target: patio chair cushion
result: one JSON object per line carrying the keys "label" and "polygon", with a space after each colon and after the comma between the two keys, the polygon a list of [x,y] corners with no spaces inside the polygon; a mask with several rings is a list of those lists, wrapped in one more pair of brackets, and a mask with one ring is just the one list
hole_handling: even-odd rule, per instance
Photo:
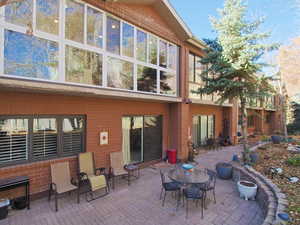
{"label": "patio chair cushion", "polygon": [[164,183],[163,185],[165,189],[165,190],[170,191],[172,191],[179,190],[181,186],[180,183],[176,182],[166,182],[168,183]]}
{"label": "patio chair cushion", "polygon": [[70,184],[56,184],[56,192],[59,194],[71,191],[77,189],[77,186]]}
{"label": "patio chair cushion", "polygon": [[124,168],[113,168],[113,174],[114,176],[127,175],[128,174],[128,170],[127,172]]}
{"label": "patio chair cushion", "polygon": [[184,194],[186,198],[195,199],[201,199],[203,197],[203,193],[200,189],[195,187],[190,187],[192,188],[188,188],[184,190]]}
{"label": "patio chair cushion", "polygon": [[94,191],[99,189],[104,188],[107,186],[105,176],[103,175],[98,176],[92,175],[93,176],[89,176],[88,178],[90,182],[91,186],[91,190]]}

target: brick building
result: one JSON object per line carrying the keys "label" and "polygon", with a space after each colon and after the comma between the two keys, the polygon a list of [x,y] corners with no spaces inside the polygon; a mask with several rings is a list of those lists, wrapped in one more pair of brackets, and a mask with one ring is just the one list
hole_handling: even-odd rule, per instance
{"label": "brick building", "polygon": [[[188,156],[187,140],[191,139],[197,145],[204,144],[206,139],[220,134],[228,136],[235,142],[238,128],[238,105],[230,102],[219,105],[214,103],[218,96],[197,96],[192,91],[203,85],[198,75],[204,69],[199,60],[203,53],[203,43],[195,38],[167,0],[132,0],[112,1],[92,0],[80,1],[70,0],[38,1],[24,0],[17,5],[13,4],[0,8],[4,16],[0,18],[0,165],[0,177],[7,177],[22,175],[29,175],[31,182],[31,193],[35,194],[47,191],[50,180],[50,164],[59,161],[70,161],[73,176],[77,170],[77,154],[82,151],[94,152],[97,167],[109,167],[109,152],[122,151],[126,162],[150,163],[161,159],[167,149],[174,148],[178,150],[178,157],[184,159]],[[255,131],[265,132],[272,129],[262,121],[255,120]],[[276,110],[266,110],[259,108],[257,113],[265,113],[268,120],[275,119]],[[100,138],[108,138],[108,144],[101,144]]]}

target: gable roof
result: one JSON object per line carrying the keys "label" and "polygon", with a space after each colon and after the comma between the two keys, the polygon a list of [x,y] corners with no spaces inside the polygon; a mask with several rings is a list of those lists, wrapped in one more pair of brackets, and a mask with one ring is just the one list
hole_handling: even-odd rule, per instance
{"label": "gable roof", "polygon": [[174,30],[182,40],[186,41],[195,46],[199,48],[204,48],[205,44],[202,40],[198,39],[194,36],[192,32],[168,0],[105,0],[107,1],[125,3],[140,4],[149,5],[153,6],[156,11],[160,14],[163,15],[166,20],[166,21]]}

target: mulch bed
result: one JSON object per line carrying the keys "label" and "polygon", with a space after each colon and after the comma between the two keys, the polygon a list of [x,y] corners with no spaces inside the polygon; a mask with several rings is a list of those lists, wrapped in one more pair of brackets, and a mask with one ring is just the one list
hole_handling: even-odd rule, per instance
{"label": "mulch bed", "polygon": [[265,149],[256,149],[259,154],[259,161],[254,167],[255,169],[269,178],[282,190],[282,192],[286,194],[289,202],[288,212],[294,221],[290,224],[296,225],[300,225],[300,180],[296,183],[292,183],[286,178],[282,176],[278,175],[272,176],[270,172],[271,167],[279,168],[283,168],[283,175],[287,177],[300,177],[300,167],[291,166],[286,163],[287,159],[295,156],[295,154],[291,153],[286,150],[286,145],[284,144],[274,145],[276,144],[269,144],[265,146],[264,145]]}

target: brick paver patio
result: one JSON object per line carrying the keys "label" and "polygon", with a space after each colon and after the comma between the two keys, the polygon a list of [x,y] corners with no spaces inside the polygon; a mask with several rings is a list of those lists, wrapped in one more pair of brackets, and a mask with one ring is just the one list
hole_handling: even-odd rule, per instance
{"label": "brick paver patio", "polygon": [[[81,203],[77,205],[75,195],[63,196],[59,201],[59,211],[54,213],[54,204],[53,200],[50,205],[46,198],[38,200],[32,202],[31,210],[11,211],[7,219],[0,221],[0,225],[103,225],[197,225],[257,225],[262,223],[262,214],[258,204],[254,201],[247,201],[240,199],[234,183],[230,181],[217,180],[216,191],[217,204],[209,203],[208,209],[204,211],[204,219],[201,219],[200,207],[196,208],[194,204],[190,204],[189,217],[185,219],[185,209],[180,207],[178,211],[175,210],[176,200],[170,195],[167,196],[165,207],[162,207],[159,199],[160,189],[160,178],[158,169],[152,168],[147,168],[142,170],[140,179],[132,182],[131,186],[128,187],[125,180],[121,180],[116,184],[116,189],[106,196],[89,203],[85,201],[84,196],[81,197]],[[229,161],[234,153],[240,151],[240,147],[228,147],[220,151],[213,151],[200,156],[197,159],[201,167],[214,168],[215,164],[220,161]]]}

